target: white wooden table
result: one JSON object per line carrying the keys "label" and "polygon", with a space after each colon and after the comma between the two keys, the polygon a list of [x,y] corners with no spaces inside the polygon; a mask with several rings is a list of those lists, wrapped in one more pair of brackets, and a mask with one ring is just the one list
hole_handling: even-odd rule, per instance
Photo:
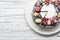
{"label": "white wooden table", "polygon": [[32,28],[31,30],[29,26],[26,22],[25,17],[25,12],[24,14],[25,10],[24,12],[25,8],[25,6],[27,3],[28,2],[31,0],[0,0],[0,40],[60,40],[60,34],[59,34],[49,37],[42,36],[38,34],[33,31],[32,32]]}

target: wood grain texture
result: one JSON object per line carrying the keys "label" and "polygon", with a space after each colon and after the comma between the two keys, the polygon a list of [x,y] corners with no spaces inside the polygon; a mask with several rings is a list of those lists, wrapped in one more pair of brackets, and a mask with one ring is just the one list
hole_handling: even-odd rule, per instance
{"label": "wood grain texture", "polygon": [[27,0],[0,0],[0,40],[55,40],[56,37],[56,40],[60,40],[59,36],[60,38],[60,35],[59,34],[51,37],[46,37],[39,35],[30,29],[29,25],[26,23],[24,10],[25,10],[25,6],[27,2],[28,1],[29,3],[30,0],[29,1]]}

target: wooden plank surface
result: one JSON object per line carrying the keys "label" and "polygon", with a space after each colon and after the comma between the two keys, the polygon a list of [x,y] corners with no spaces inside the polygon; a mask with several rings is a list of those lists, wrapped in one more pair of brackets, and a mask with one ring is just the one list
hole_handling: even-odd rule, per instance
{"label": "wooden plank surface", "polygon": [[[60,34],[54,35],[56,36],[47,37],[39,35],[30,29],[28,24],[26,23],[24,10],[25,10],[25,6],[28,0],[0,0],[0,40],[60,40]],[[29,1],[30,1],[31,0],[29,0]]]}

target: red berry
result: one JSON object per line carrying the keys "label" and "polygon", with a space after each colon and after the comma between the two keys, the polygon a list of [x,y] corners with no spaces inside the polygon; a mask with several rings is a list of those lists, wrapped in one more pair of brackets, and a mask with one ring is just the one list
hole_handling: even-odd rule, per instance
{"label": "red berry", "polygon": [[48,18],[44,18],[44,20],[42,21],[47,22],[48,20]]}
{"label": "red berry", "polygon": [[46,25],[47,23],[43,21],[42,24],[42,25]]}
{"label": "red berry", "polygon": [[47,18],[43,19],[47,21],[49,19]]}
{"label": "red berry", "polygon": [[46,2],[50,2],[50,0],[46,0]]}
{"label": "red berry", "polygon": [[44,3],[47,5],[49,5],[49,2]]}
{"label": "red berry", "polygon": [[54,3],[55,6],[58,6],[59,4],[56,0]]}
{"label": "red berry", "polygon": [[36,12],[40,12],[40,7],[36,7],[35,10]]}
{"label": "red berry", "polygon": [[54,20],[55,19],[51,18],[50,21],[53,22]]}
{"label": "red berry", "polygon": [[57,16],[55,16],[51,18],[55,19],[53,20],[57,19]]}
{"label": "red berry", "polygon": [[52,22],[57,19],[58,19],[57,16],[53,16],[55,17],[50,18],[51,23]]}

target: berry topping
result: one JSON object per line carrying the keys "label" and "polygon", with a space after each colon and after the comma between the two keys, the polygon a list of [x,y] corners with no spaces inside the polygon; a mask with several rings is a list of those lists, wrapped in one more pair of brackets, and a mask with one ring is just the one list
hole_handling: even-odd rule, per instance
{"label": "berry topping", "polygon": [[60,11],[60,5],[58,5],[57,10]]}
{"label": "berry topping", "polygon": [[58,6],[59,4],[56,0],[54,3],[55,6]]}
{"label": "berry topping", "polygon": [[49,5],[49,2],[44,3],[47,5]]}
{"label": "berry topping", "polygon": [[46,26],[47,23],[43,21],[41,24],[41,25]]}
{"label": "berry topping", "polygon": [[40,12],[40,7],[36,7],[35,10],[36,12]]}
{"label": "berry topping", "polygon": [[53,22],[54,20],[54,18],[50,18],[50,21]]}
{"label": "berry topping", "polygon": [[47,21],[48,19],[49,18],[45,18],[43,19]]}

